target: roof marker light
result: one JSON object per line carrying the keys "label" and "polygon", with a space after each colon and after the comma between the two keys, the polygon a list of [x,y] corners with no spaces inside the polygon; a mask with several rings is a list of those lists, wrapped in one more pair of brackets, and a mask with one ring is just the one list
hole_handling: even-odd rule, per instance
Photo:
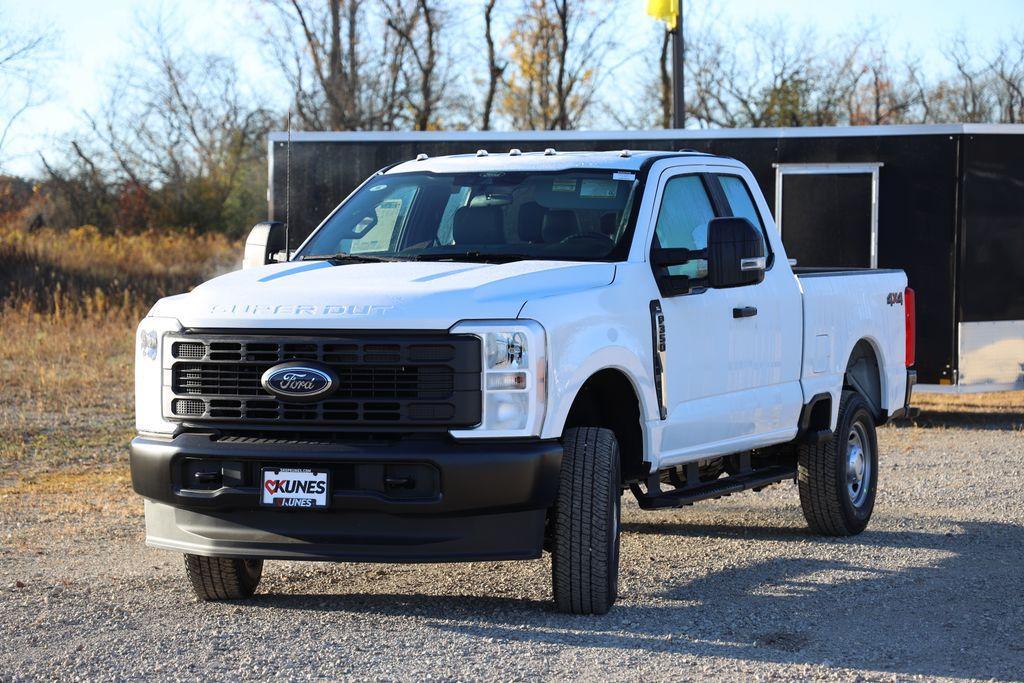
{"label": "roof marker light", "polygon": [[476,152],[476,156],[479,157],[485,157],[489,154],[487,150],[483,149],[478,149]]}
{"label": "roof marker light", "polygon": [[430,156],[425,153],[420,153],[416,155],[416,161],[423,161],[428,159],[429,157]]}
{"label": "roof marker light", "polygon": [[547,148],[543,151],[544,156],[552,156],[557,154],[556,150],[553,148]]}
{"label": "roof marker light", "polygon": [[516,148],[512,148],[509,152],[509,156],[520,156],[522,153],[520,149]]}
{"label": "roof marker light", "polygon": [[628,149],[624,149],[620,151],[619,156],[623,158],[628,158],[632,156],[632,152]]}

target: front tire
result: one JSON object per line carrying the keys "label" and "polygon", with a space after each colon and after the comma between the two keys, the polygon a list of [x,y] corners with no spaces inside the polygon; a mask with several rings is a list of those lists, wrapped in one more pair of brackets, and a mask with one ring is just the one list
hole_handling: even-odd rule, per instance
{"label": "front tire", "polygon": [[866,528],[872,514],[875,501],[878,476],[877,441],[874,418],[865,399],[858,392],[844,391],[841,398],[837,429],[824,444],[801,445],[798,452],[798,484],[802,511],[812,532],[830,536],[848,536],[858,534]]}
{"label": "front tire", "polygon": [[617,440],[611,430],[587,427],[568,429],[563,436],[564,453],[562,462],[559,491],[553,511],[552,576],[554,598],[558,611],[575,614],[605,614],[617,598],[621,501],[620,459]]}
{"label": "front tire", "polygon": [[263,560],[252,560],[228,558],[209,557],[184,554],[186,572],[195,594],[200,600],[207,601],[242,599],[252,597],[262,577]]}

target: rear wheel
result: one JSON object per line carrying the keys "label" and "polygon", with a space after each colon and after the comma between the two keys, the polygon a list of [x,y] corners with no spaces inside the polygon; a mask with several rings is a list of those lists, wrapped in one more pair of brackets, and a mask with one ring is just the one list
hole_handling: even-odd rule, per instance
{"label": "rear wheel", "polygon": [[617,598],[621,493],[619,447],[615,436],[610,430],[590,427],[567,429],[563,437],[564,450],[559,490],[552,514],[552,573],[554,600],[559,611],[576,614],[605,614]]}
{"label": "rear wheel", "polygon": [[865,529],[873,512],[878,476],[877,441],[874,418],[865,399],[858,392],[846,391],[842,395],[836,432],[825,443],[816,445],[801,445],[798,456],[798,483],[802,510],[811,530],[822,535],[843,536],[858,534]]}
{"label": "rear wheel", "polygon": [[184,558],[187,575],[197,597],[203,601],[241,599],[251,597],[254,593],[261,579],[263,564],[263,560],[256,560],[208,557],[186,554]]}

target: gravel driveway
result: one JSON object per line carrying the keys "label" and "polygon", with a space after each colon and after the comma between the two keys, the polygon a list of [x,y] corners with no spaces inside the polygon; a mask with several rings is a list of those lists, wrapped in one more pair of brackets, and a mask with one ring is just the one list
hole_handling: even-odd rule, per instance
{"label": "gravel driveway", "polygon": [[244,678],[509,679],[564,678],[670,680],[717,678],[852,679],[1024,679],[1024,431],[997,421],[973,426],[887,427],[880,431],[882,480],[874,520],[863,536],[838,541],[807,535],[792,483],[678,510],[643,513],[630,499],[624,510],[620,603],[605,617],[570,617],[553,612],[549,599],[549,560],[461,565],[343,565],[270,562],[257,598],[236,604],[199,604],[187,589],[180,556],[143,547],[141,503],[128,493],[124,473],[62,481],[0,496],[0,679]]}

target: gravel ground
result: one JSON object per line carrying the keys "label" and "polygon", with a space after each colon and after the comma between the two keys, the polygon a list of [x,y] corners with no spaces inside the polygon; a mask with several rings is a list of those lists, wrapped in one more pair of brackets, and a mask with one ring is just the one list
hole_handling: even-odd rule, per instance
{"label": "gravel ground", "polygon": [[237,604],[200,604],[190,594],[179,555],[144,548],[141,502],[129,494],[126,475],[120,470],[38,478],[27,485],[0,490],[0,679],[252,679],[256,678],[493,679],[575,678],[648,680],[739,679],[885,680],[966,678],[1011,680],[1024,678],[1024,431],[996,420],[970,426],[888,427],[880,431],[883,477],[873,523],[860,537],[840,540],[814,538],[805,531],[794,485],[787,484],[679,510],[643,512],[630,499],[624,510],[620,601],[608,616],[579,618],[552,612],[548,561],[455,565],[346,565],[268,562],[259,596]]}

